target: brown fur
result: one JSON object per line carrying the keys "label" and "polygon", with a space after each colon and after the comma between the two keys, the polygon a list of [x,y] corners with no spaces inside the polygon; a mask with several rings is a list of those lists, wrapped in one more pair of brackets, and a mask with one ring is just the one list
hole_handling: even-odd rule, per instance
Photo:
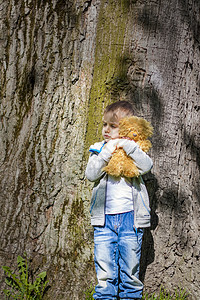
{"label": "brown fur", "polygon": [[[133,116],[127,117],[122,119],[119,124],[119,136],[122,138],[127,138],[135,141],[144,152],[146,152],[152,147],[151,142],[147,138],[151,136],[153,132],[153,128],[149,122],[142,118]],[[103,170],[107,173],[113,176],[118,177],[118,176],[131,177],[139,176],[139,171],[134,162],[126,153],[122,148],[118,148],[113,154],[107,166]]]}

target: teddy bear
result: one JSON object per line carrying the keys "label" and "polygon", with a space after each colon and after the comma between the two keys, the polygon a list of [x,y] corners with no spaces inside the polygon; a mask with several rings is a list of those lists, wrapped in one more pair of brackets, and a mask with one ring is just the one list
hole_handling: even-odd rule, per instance
{"label": "teddy bear", "polygon": [[[120,120],[119,125],[119,138],[125,138],[130,140],[134,140],[143,151],[146,152],[152,147],[151,143],[148,139],[153,133],[153,128],[149,122],[142,118],[134,116],[130,116],[132,117],[127,117]],[[135,164],[133,159],[127,155],[123,148],[117,148],[114,152],[107,166],[102,169],[110,175],[117,177],[120,176],[128,177],[130,178],[139,176],[139,171]]]}

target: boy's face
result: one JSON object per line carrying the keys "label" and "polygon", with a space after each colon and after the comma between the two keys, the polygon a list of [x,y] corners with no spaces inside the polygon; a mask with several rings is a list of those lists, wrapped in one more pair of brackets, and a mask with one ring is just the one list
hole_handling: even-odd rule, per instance
{"label": "boy's face", "polygon": [[111,113],[106,113],[105,115],[104,113],[103,124],[102,134],[105,141],[108,142],[109,140],[119,138],[119,119],[117,117],[113,117],[113,114]]}

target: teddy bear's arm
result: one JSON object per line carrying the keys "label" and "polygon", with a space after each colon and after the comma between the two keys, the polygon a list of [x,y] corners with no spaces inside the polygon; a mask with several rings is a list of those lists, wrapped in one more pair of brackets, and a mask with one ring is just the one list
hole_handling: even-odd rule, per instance
{"label": "teddy bear's arm", "polygon": [[137,167],[132,159],[128,156],[127,155],[127,159],[124,162],[123,176],[130,178],[137,177],[141,174],[140,173]]}
{"label": "teddy bear's arm", "polygon": [[115,151],[115,152],[112,156],[107,166],[103,168],[103,172],[104,171],[110,175],[117,177],[122,175],[123,165],[124,158],[125,154],[123,150],[124,149],[119,149]]}
{"label": "teddy bear's arm", "polygon": [[151,142],[149,140],[145,140],[143,141],[138,141],[137,143],[142,151],[147,152],[149,151],[152,146]]}

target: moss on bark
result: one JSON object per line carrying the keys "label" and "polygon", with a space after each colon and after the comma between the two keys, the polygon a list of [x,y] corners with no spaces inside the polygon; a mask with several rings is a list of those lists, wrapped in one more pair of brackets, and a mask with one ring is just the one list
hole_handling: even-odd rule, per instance
{"label": "moss on bark", "polygon": [[126,49],[125,48],[125,39],[129,1],[125,0],[117,1],[110,1],[108,2],[104,0],[101,4],[98,21],[97,28],[96,44],[95,59],[93,80],[90,94],[88,114],[87,134],[86,137],[85,150],[87,151],[90,144],[94,143],[95,140],[100,139],[101,135],[101,129],[102,117],[104,109],[108,104],[120,99],[120,91],[126,82],[127,66],[127,62],[124,58]]}

